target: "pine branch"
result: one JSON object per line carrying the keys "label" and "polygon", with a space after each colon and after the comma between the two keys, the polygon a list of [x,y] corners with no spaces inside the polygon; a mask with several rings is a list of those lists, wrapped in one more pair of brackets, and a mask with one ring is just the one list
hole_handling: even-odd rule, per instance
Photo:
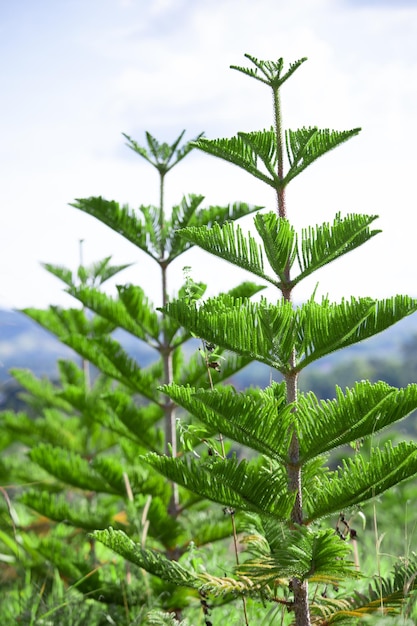
{"label": "pine branch", "polygon": [[[249,134],[239,133],[236,137],[210,140],[205,138],[200,139],[195,145],[201,150],[216,157],[221,158],[243,169],[247,172],[270,186],[274,187],[280,183],[273,171],[273,161],[268,160],[267,155],[272,154],[276,151],[276,146],[274,146],[275,138],[273,131],[258,131]],[[263,161],[264,170],[258,168],[258,158]],[[268,148],[264,145],[265,141],[264,136],[268,132]]]}
{"label": "pine branch", "polygon": [[131,209],[126,205],[121,207],[116,201],[108,201],[100,196],[82,199],[78,199],[70,205],[78,209],[103,223],[145,252],[156,261],[159,256],[159,250],[150,246],[150,239],[149,224],[146,228],[141,219],[137,217],[137,213]]}
{"label": "pine branch", "polygon": [[304,128],[293,131],[288,129],[285,136],[287,151],[290,167],[285,177],[285,184],[287,184],[309,166],[317,159],[359,133],[361,129],[357,128],[346,131],[338,131],[326,129],[321,130],[315,127]]}
{"label": "pine branch", "polygon": [[61,447],[55,447],[48,444],[40,444],[30,450],[29,456],[31,460],[36,463],[50,474],[59,480],[65,483],[87,491],[93,491],[105,493],[115,493],[114,489],[101,478],[93,469],[90,463],[80,455],[72,451],[67,450]]}
{"label": "pine branch", "polygon": [[82,368],[79,367],[78,364],[73,361],[66,359],[58,359],[57,365],[58,365],[59,374],[61,383],[63,386],[68,385],[75,385],[81,387],[85,386],[85,374]]}
{"label": "pine branch", "polygon": [[325,516],[337,513],[363,503],[379,495],[393,486],[417,474],[417,446],[413,443],[403,442],[394,447],[389,441],[382,450],[377,448],[372,450],[370,460],[366,461],[361,454],[357,453],[353,459],[343,460],[342,467],[333,472],[322,473],[316,476],[314,490],[309,490],[306,485],[304,492],[304,500],[306,508],[306,524]]}
{"label": "pine branch", "polygon": [[304,228],[301,235],[301,244],[297,249],[297,257],[301,272],[292,282],[293,287],[303,279],[327,264],[355,249],[375,236],[381,230],[370,230],[369,225],[378,217],[357,214],[347,215],[344,219],[337,214],[332,224],[326,223],[313,227]]}
{"label": "pine branch", "polygon": [[[182,368],[179,376],[174,377],[180,384],[189,385],[196,387],[204,388],[207,384],[207,366],[204,362],[199,350],[197,353],[193,354]],[[217,352],[222,355],[222,359],[220,367],[220,371],[212,372],[213,382],[216,386],[223,382],[228,381],[233,376],[252,362],[251,358],[225,352],[221,349]]]}
{"label": "pine branch", "polygon": [[90,531],[95,529],[108,527],[111,523],[115,524],[114,516],[118,513],[113,499],[100,498],[97,502],[93,502],[82,499],[68,503],[64,497],[44,491],[34,491],[28,491],[19,496],[19,501],[29,507],[50,519]]}
{"label": "pine branch", "polygon": [[344,618],[349,617],[353,620],[361,620],[370,615],[382,613],[385,617],[398,615],[402,612],[405,602],[412,600],[415,595],[417,587],[417,569],[416,554],[406,559],[401,557],[395,564],[392,573],[386,577],[375,577],[366,589],[360,591],[356,590],[352,596],[346,600],[346,606],[341,610],[332,611],[328,610],[324,613],[328,624],[335,624],[343,622]]}
{"label": "pine branch", "polygon": [[399,295],[385,300],[373,300],[369,298],[364,298],[345,300],[338,304],[332,304],[325,297],[320,304],[310,301],[301,306],[296,313],[297,340],[295,344],[297,355],[297,369],[300,370],[316,360],[335,351],[360,342],[381,332],[417,310],[417,300],[406,296]]}
{"label": "pine branch", "polygon": [[178,147],[182,140],[186,130],[183,130],[174,142],[170,145],[166,143],[159,143],[157,139],[148,132],[145,133],[149,151],[145,148],[141,146],[127,134],[122,133],[127,140],[128,147],[141,156],[151,164],[163,175],[164,175],[188,154],[194,148],[194,142],[198,140],[202,135],[202,133],[197,136],[195,140],[187,142],[181,147]]}
{"label": "pine branch", "polygon": [[264,215],[258,214],[254,220],[255,226],[263,242],[265,253],[272,268],[281,281],[278,285],[281,289],[283,286],[288,287],[287,275],[293,264],[296,257],[297,245],[297,238],[293,228],[287,220],[279,217],[273,212]]}
{"label": "pine branch", "polygon": [[260,277],[277,286],[278,282],[274,278],[267,275],[264,270],[263,256],[261,247],[251,235],[245,236],[239,225],[235,226],[232,222],[227,222],[221,226],[216,223],[209,228],[195,227],[189,227],[181,230],[178,234],[189,242],[197,245],[208,252],[225,260]]}
{"label": "pine branch", "polygon": [[11,411],[6,411],[1,413],[2,426],[12,437],[14,444],[18,441],[29,447],[32,446],[34,441],[40,441],[56,446],[63,446],[68,450],[76,449],[80,443],[78,433],[74,434],[73,429],[73,424],[66,414],[53,409],[44,409],[43,413],[44,417],[38,417],[34,420],[24,413],[15,413]]}
{"label": "pine branch", "polygon": [[68,286],[72,286],[74,283],[73,275],[71,271],[67,268],[63,266],[56,265],[48,263],[42,263],[41,265],[49,272],[58,278]]}
{"label": "pine branch", "polygon": [[182,230],[186,228],[197,228],[205,226],[210,228],[214,225],[220,226],[228,222],[236,220],[258,211],[263,207],[254,205],[250,205],[242,202],[238,202],[224,206],[213,205],[205,208],[199,208],[204,197],[191,195],[183,198],[181,204],[173,207],[173,211],[171,219],[169,222],[169,229],[171,235],[167,243],[168,257],[168,262],[170,262],[194,245],[194,242],[182,236]]}
{"label": "pine branch", "polygon": [[237,394],[232,387],[222,387],[212,391],[199,390],[196,394],[193,389],[187,387],[183,388],[173,384],[162,388],[174,401],[185,408],[199,419],[212,431],[221,433],[225,436],[284,464],[288,461],[288,449],[290,442],[290,437],[283,434],[290,432],[293,420],[291,412],[291,407],[286,404],[286,390],[284,384],[275,384],[264,391],[252,390]]}
{"label": "pine branch", "polygon": [[186,304],[182,301],[170,302],[162,311],[167,314],[196,335],[224,348],[246,357],[265,363],[281,371],[286,370],[292,350],[294,329],[293,318],[294,313],[290,303],[286,302],[279,302],[276,306],[267,304],[263,298],[259,303],[254,303],[245,299],[231,297],[227,295],[222,295],[216,298],[209,299],[200,305],[195,303]]}
{"label": "pine branch", "polygon": [[[237,573],[250,578],[253,583],[263,586],[275,586],[277,580],[296,577],[303,581],[309,579],[324,584],[336,585],[348,577],[355,577],[354,563],[348,559],[351,552],[350,547],[341,541],[332,530],[313,532],[304,527],[298,527],[290,532],[282,528],[274,531],[279,537],[279,541],[274,540],[277,545],[265,553],[247,561],[237,568]],[[271,533],[271,529],[267,529],[267,535]]]}
{"label": "pine branch", "polygon": [[172,260],[184,252],[190,247],[185,241],[178,237],[178,230],[184,228],[197,219],[195,214],[199,215],[200,211],[197,211],[204,199],[204,196],[198,195],[190,195],[188,196],[184,196],[180,204],[173,207],[169,227],[170,235],[167,250],[169,259]]}
{"label": "pine branch", "polygon": [[145,549],[141,548],[135,543],[123,532],[110,528],[105,530],[92,532],[92,537],[125,558],[125,559],[152,574],[174,585],[197,588],[200,583],[196,575],[182,567],[178,562],[170,560],[160,553],[154,550]]}
{"label": "pine branch", "polygon": [[47,406],[56,408],[66,412],[71,412],[71,405],[57,394],[59,390],[52,382],[47,379],[38,379],[31,371],[27,370],[12,368],[10,372],[17,382],[32,395],[39,400],[40,400]]}
{"label": "pine branch", "polygon": [[113,325],[123,329],[138,338],[155,344],[159,340],[160,328],[158,317],[141,288],[133,285],[118,286],[119,299],[115,299],[96,289],[89,287],[74,287],[67,290],[72,296],[78,300],[87,308],[93,311],[101,317],[107,320]]}
{"label": "pine branch", "polygon": [[306,396],[300,396],[297,406],[297,424],[300,434],[300,462],[304,463],[309,460],[345,444],[366,438],[394,423],[404,418],[417,408],[417,385],[411,385],[404,389],[396,389],[382,382],[373,384],[368,381],[360,381],[351,389],[346,389],[345,395],[340,388],[336,387],[336,399],[327,401],[318,401],[314,394],[310,393]]}
{"label": "pine branch", "polygon": [[276,62],[259,60],[255,57],[245,53],[244,57],[248,58],[255,66],[255,69],[251,68],[245,68],[238,66],[232,65],[229,67],[258,80],[271,87],[278,89],[301,65],[301,64],[308,59],[305,57],[291,64],[285,74],[281,76],[284,65],[283,58],[279,58]]}
{"label": "pine branch", "polygon": [[202,462],[197,462],[193,459],[185,460],[153,454],[149,454],[143,459],[164,476],[188,489],[192,492],[228,507],[245,511],[264,513],[280,520],[288,518],[294,499],[294,495],[288,492],[286,475],[279,467],[266,467],[262,463],[249,462],[242,460],[239,464],[235,459],[225,460],[217,458]]}
{"label": "pine branch", "polygon": [[[156,403],[158,395],[156,391],[157,380],[155,380],[155,373],[151,367],[145,368],[141,368],[134,359],[128,356],[117,341],[108,337],[102,337],[99,339],[91,339],[83,335],[71,335],[61,340],[83,357],[98,367],[104,374],[117,380],[133,391],[140,394]],[[157,364],[160,369],[161,364]]]}
{"label": "pine branch", "polygon": [[36,322],[45,329],[55,335],[61,341],[70,334],[82,334],[99,336],[113,332],[115,329],[115,325],[100,317],[95,317],[88,319],[84,310],[78,309],[63,309],[57,306],[50,306],[48,310],[43,310],[31,308],[22,309],[22,312]]}
{"label": "pine branch", "polygon": [[114,432],[120,432],[114,422],[114,416],[123,425],[128,436],[141,444],[146,449],[153,451],[159,450],[162,443],[161,432],[155,425],[163,418],[163,411],[161,407],[156,404],[152,403],[146,406],[138,406],[137,403],[130,393],[122,389],[118,388],[112,390],[112,392],[104,396],[105,414],[111,418],[107,423],[107,427]]}

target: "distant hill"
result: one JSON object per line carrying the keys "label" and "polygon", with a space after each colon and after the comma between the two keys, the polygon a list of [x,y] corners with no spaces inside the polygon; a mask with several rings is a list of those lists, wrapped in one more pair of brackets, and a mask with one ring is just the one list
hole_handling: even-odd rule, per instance
{"label": "distant hill", "polygon": [[[72,358],[76,360],[80,358],[53,336],[19,311],[0,310],[0,384],[10,379],[9,369],[14,367],[31,369],[39,376],[53,377],[57,373],[56,362],[58,358]],[[333,354],[323,359],[311,367],[323,368],[327,369],[342,361],[346,362],[353,359],[384,358],[397,358],[400,354],[401,346],[405,344],[413,335],[417,335],[417,314],[408,317],[379,335],[345,350]],[[121,331],[116,331],[115,336],[121,342],[125,349],[143,365],[148,364],[154,357],[155,353],[142,343],[133,337]],[[252,369],[250,378],[254,384],[267,384],[262,366],[256,365],[249,367],[257,368],[256,372]]]}

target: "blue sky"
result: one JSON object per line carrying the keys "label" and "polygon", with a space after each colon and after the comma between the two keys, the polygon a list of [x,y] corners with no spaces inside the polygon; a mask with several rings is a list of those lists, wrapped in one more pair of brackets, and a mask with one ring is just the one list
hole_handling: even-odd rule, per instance
{"label": "blue sky", "polygon": [[[285,127],[312,125],[341,129],[363,127],[361,135],[322,159],[288,188],[288,213],[298,228],[331,219],[337,211],[378,214],[382,233],[366,246],[329,267],[299,289],[296,298],[307,298],[319,279],[319,291],[335,299],[351,295],[389,296],[399,292],[417,296],[416,247],[417,205],[415,187],[417,124],[417,2],[389,0],[249,0],[17,0],[0,5],[1,140],[0,145],[0,307],[46,306],[50,304],[73,304],[58,281],[41,268],[40,261],[77,267],[79,240],[83,239],[86,264],[111,254],[115,263],[135,262],[118,280],[141,283],[158,304],[157,271],[140,252],[111,231],[68,205],[74,198],[98,195],[134,206],[158,202],[157,178],[149,166],[124,146],[123,131],[142,143],[146,129],[163,141],[171,141],[185,128],[189,139],[203,130],[208,137],[220,137],[271,126],[270,97],[265,87],[229,69],[230,64],[244,65],[244,52],[266,59],[284,58],[288,63],[307,55],[308,60],[285,87],[282,96]],[[242,200],[275,208],[272,192],[236,168],[194,151],[167,180],[167,205],[178,202],[184,193],[203,193],[207,204]],[[209,294],[247,277],[194,250],[179,260],[170,277],[173,292],[185,265],[192,265],[194,277],[209,283]]]}

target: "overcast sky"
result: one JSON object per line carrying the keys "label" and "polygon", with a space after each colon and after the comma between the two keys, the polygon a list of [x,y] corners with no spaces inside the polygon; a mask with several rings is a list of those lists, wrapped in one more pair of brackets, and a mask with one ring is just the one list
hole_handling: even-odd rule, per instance
{"label": "overcast sky", "polygon": [[[256,130],[271,126],[271,98],[266,87],[228,68],[232,64],[245,65],[244,52],[265,60],[283,57],[287,64],[307,55],[308,59],[285,86],[282,93],[284,125],[293,129],[306,125],[343,129],[363,127],[360,135],[324,157],[290,185],[287,198],[289,217],[298,228],[333,218],[335,213],[362,212],[381,216],[375,225],[384,232],[359,250],[338,261],[298,288],[296,299],[308,298],[318,279],[320,292],[336,300],[349,295],[384,297],[403,292],[417,297],[417,204],[415,188],[417,157],[417,2],[396,0],[150,0],[18,0],[0,3],[1,112],[0,121],[0,308],[74,303],[62,290],[62,284],[39,265],[41,261],[77,268],[80,238],[84,240],[84,259],[87,264],[111,254],[115,263],[134,262],[133,268],[120,275],[119,282],[133,282],[145,287],[153,300],[159,305],[158,276],[148,257],[98,222],[68,205],[72,200],[97,194],[133,206],[158,202],[158,181],[153,169],[124,145],[123,131],[143,144],[146,129],[162,141],[171,141],[185,128],[189,140],[203,130],[209,138],[234,135],[238,131]],[[167,177],[167,204],[178,203],[185,192],[206,195],[205,205],[240,200],[276,208],[271,190],[235,167],[195,151]],[[186,264],[192,266],[194,279],[208,282],[210,294],[248,277],[196,250],[180,258],[170,276],[172,294]]]}

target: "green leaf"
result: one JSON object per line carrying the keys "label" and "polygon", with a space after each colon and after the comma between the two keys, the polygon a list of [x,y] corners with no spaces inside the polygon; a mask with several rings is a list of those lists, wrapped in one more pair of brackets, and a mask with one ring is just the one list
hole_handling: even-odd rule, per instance
{"label": "green leaf", "polygon": [[326,223],[313,227],[304,228],[301,235],[301,245],[297,250],[297,256],[301,272],[291,283],[293,286],[320,268],[365,243],[381,231],[377,230],[370,230],[369,225],[378,217],[358,214],[350,214],[342,219],[338,212],[332,224]]}
{"label": "green leaf", "polygon": [[235,298],[224,294],[216,298],[212,298],[201,304],[192,303],[188,305],[181,301],[170,302],[163,310],[167,314],[196,335],[215,344],[244,356],[267,364],[280,370],[286,370],[292,351],[294,342],[294,312],[290,303],[283,301],[274,306],[269,304],[263,299],[258,303],[254,303],[246,299]]}
{"label": "green leaf", "polygon": [[[220,541],[231,537],[232,533],[232,526],[230,518],[224,516],[224,512],[221,512],[221,517],[215,515],[214,511],[210,514],[210,518],[207,522],[207,514],[205,510],[195,522],[195,534],[193,534],[193,542],[197,547],[206,546],[210,549],[210,545],[217,541]],[[238,525],[237,532],[241,531]]]}
{"label": "green leaf", "polygon": [[202,133],[198,135],[194,141],[187,142],[180,149],[179,146],[185,133],[184,129],[174,142],[170,145],[166,143],[161,143],[147,131],[146,137],[148,149],[141,146],[127,134],[123,133],[123,135],[127,140],[128,147],[141,156],[150,163],[163,175],[164,175],[188,154],[194,148],[194,142],[202,136]]}
{"label": "green leaf", "polygon": [[196,494],[229,507],[241,510],[267,514],[278,519],[287,519],[292,508],[295,495],[288,492],[286,474],[279,467],[271,466],[267,467],[258,462],[242,460],[239,464],[235,459],[210,459],[206,461],[185,460],[152,454],[148,454],[143,459],[155,469],[166,477]]}
{"label": "green leaf", "polygon": [[278,161],[278,148],[277,143],[276,132],[271,126],[271,129],[260,132],[257,131],[249,133],[239,132],[238,135],[248,147],[252,149],[256,162],[261,161],[264,167],[271,178],[276,184],[280,185],[281,182],[276,172]]}
{"label": "green leaf", "polygon": [[393,486],[417,474],[417,444],[402,442],[395,447],[389,442],[381,449],[373,448],[369,462],[359,453],[355,454],[354,458],[343,460],[343,464],[338,470],[317,475],[313,489],[311,485],[305,487],[303,499],[307,513],[305,523],[309,524],[314,520],[330,515],[363,503],[379,495]]}
{"label": "green leaf", "polygon": [[263,208],[262,206],[249,204],[242,202],[237,202],[224,206],[212,205],[206,208],[204,208],[195,213],[187,226],[206,226],[210,227],[216,224],[221,225],[229,221],[234,221],[241,218],[256,212]]}
{"label": "green leaf", "polygon": [[165,224],[165,220],[162,217],[161,209],[162,208],[150,205],[142,205],[139,207],[144,219],[144,227],[146,231],[148,240],[148,248],[154,250],[154,258],[160,260],[165,256],[166,244],[168,236],[168,232]]}
{"label": "green leaf", "polygon": [[[200,139],[195,144],[199,149],[213,156],[221,158],[243,169],[263,182],[275,188],[281,185],[281,183],[274,171],[274,165],[277,157],[276,138],[275,131],[271,130],[256,131],[251,133],[240,133],[236,136],[231,138],[222,138],[210,140],[205,138]],[[257,166],[260,159],[262,163],[261,169]]]}
{"label": "green leaf", "polygon": [[36,447],[32,448],[29,454],[30,459],[60,481],[84,490],[101,492],[114,493],[114,489],[107,484],[93,469],[90,463],[78,454],[60,447],[55,447],[48,444],[38,444]]}
{"label": "green leaf", "polygon": [[88,333],[90,330],[90,324],[86,317],[85,312],[79,309],[64,309],[52,306],[47,310],[42,310],[31,308],[22,309],[23,313],[35,321],[44,328],[54,334],[59,338],[70,333]]}
{"label": "green leaf", "polygon": [[[108,256],[101,260],[94,263],[87,267],[79,266],[77,274],[82,284],[90,284],[90,286],[101,285],[121,271],[131,266],[131,264],[126,264],[114,266],[109,265],[112,257]],[[71,271],[63,266],[59,266],[47,263],[42,263],[42,266],[48,271],[60,279],[69,287],[75,287],[75,280]]]}
{"label": "green leaf", "polygon": [[279,156],[276,131],[272,129],[247,133],[240,132],[236,137],[212,139],[202,138],[195,143],[196,147],[213,156],[221,158],[239,167],[276,190],[283,188],[294,178],[321,156],[358,134],[361,129],[357,128],[348,131],[322,130],[314,127],[286,131],[286,142],[287,152],[290,168],[282,180],[278,175],[277,170],[278,154]]}
{"label": "green leaf", "polygon": [[221,226],[216,223],[209,227],[191,227],[180,230],[178,234],[191,243],[195,244],[214,255],[219,257],[268,281],[277,286],[278,282],[273,278],[267,275],[264,270],[263,257],[262,248],[250,234],[245,236],[240,226],[231,222],[227,222]]}
{"label": "green leaf", "polygon": [[232,288],[227,291],[227,295],[233,298],[250,298],[254,295],[265,289],[265,286],[256,284],[252,282],[248,281],[244,281],[235,287]]}
{"label": "green leaf", "polygon": [[[161,443],[161,431],[156,426],[157,422],[163,418],[163,411],[161,407],[153,403],[145,406],[138,406],[137,401],[130,392],[118,388],[112,390],[111,393],[104,395],[103,399],[107,415],[115,415],[127,431],[128,436],[133,437],[135,441],[140,442],[143,446],[149,450],[156,451],[159,447]],[[112,429],[116,426],[111,424],[107,427]],[[114,432],[118,432],[116,428]]]}
{"label": "green leaf", "polygon": [[[173,236],[171,240],[170,246],[169,260],[172,260],[194,245],[194,242],[182,236],[182,229],[206,227],[210,228],[214,225],[220,226],[228,222],[233,221],[253,213],[264,207],[238,202],[223,206],[213,205],[198,211],[192,210],[192,206],[186,208],[189,213],[189,219],[179,219],[173,215],[171,228],[173,232]],[[191,202],[194,202],[194,196],[191,196]]]}
{"label": "green leaf", "polygon": [[304,527],[297,527],[290,531],[284,528],[274,529],[267,523],[265,529],[267,538],[271,541],[271,532],[279,533],[279,540],[272,539],[273,544],[269,552],[247,561],[237,567],[237,573],[249,577],[256,584],[274,586],[276,580],[296,577],[302,580],[316,581],[322,584],[336,584],[347,577],[355,577],[354,563],[346,558],[351,555],[351,550],[332,530],[318,531],[313,532],[309,529]]}
{"label": "green leaf", "polygon": [[361,129],[357,128],[346,131],[338,131],[326,129],[321,130],[316,127],[305,127],[294,131],[288,130],[285,135],[287,151],[290,167],[284,179],[286,185],[287,184],[316,160],[323,155],[358,134]]}
{"label": "green leaf", "polygon": [[[155,367],[142,368],[124,351],[119,343],[110,337],[102,337],[99,339],[91,339],[83,335],[71,335],[62,340],[65,344],[69,346],[83,357],[92,363],[105,374],[117,380],[135,392],[139,393],[152,401],[156,401],[157,394],[156,389],[157,381],[155,377]],[[158,362],[157,366],[160,367]]]}
{"label": "green leaf", "polygon": [[108,280],[112,278],[117,274],[127,268],[132,266],[131,262],[130,264],[115,265],[113,266],[109,265],[112,257],[108,256],[101,260],[96,262],[91,265],[87,267],[87,274],[93,286],[94,285],[101,285]]}
{"label": "green leaf", "polygon": [[172,206],[172,210],[170,222],[170,230],[171,234],[167,251],[170,259],[172,260],[181,254],[190,247],[182,239],[178,237],[178,230],[188,226],[191,221],[195,220],[195,215],[197,211],[204,199],[204,196],[192,194],[188,196],[184,196],[180,204]]}
{"label": "green leaf", "polygon": [[[209,383],[207,369],[207,365],[204,360],[199,350],[190,357],[180,372],[179,376],[175,377],[181,384],[193,385],[197,387],[205,388]],[[216,386],[225,381],[227,381],[233,376],[252,362],[252,358],[231,353],[228,353],[219,348],[217,353],[221,355],[220,371],[213,370],[211,373],[213,384]]]}
{"label": "green leaf", "polygon": [[57,363],[60,376],[60,381],[63,386],[68,385],[76,385],[80,387],[85,387],[85,375],[83,370],[78,364],[73,361],[66,359],[58,359]]}
{"label": "green leaf", "polygon": [[73,275],[71,271],[67,268],[63,266],[55,265],[48,263],[41,263],[42,266],[49,272],[58,278],[67,285],[71,287],[74,283]]}
{"label": "green leaf", "polygon": [[66,544],[64,541],[52,536],[47,536],[40,540],[36,548],[42,556],[56,566],[59,570],[61,574],[65,574],[65,576],[74,581],[78,580],[84,575],[91,574],[87,562],[74,553],[74,547]]}
{"label": "green leaf", "polygon": [[137,338],[158,343],[160,331],[158,316],[149,302],[141,288],[133,285],[126,285],[118,287],[119,299],[115,299],[99,290],[89,287],[77,287],[68,289],[68,292],[85,306],[107,320],[113,325],[122,328]]}
{"label": "green leaf", "polygon": [[181,522],[170,514],[167,509],[167,504],[161,498],[153,497],[150,502],[149,510],[146,517],[149,523],[149,534],[169,551],[173,551],[185,541],[189,542],[189,532],[184,532]]}
{"label": "green leaf", "polygon": [[115,232],[121,235],[126,239],[145,252],[156,261],[159,257],[160,250],[154,245],[150,245],[151,230],[149,224],[145,225],[135,212],[126,205],[120,206],[116,201],[108,201],[100,196],[81,199],[76,199],[72,206],[93,217],[104,224],[108,226]]}
{"label": "green leaf", "polygon": [[300,66],[300,65],[308,59],[305,57],[291,64],[290,65],[286,73],[282,76],[282,71],[284,66],[284,62],[283,58],[280,58],[276,61],[267,61],[259,60],[255,57],[245,53],[245,57],[249,59],[255,66],[255,68],[244,68],[239,66],[231,65],[230,67],[262,82],[267,85],[277,90]]}
{"label": "green leaf", "polygon": [[[293,228],[286,219],[279,218],[274,211],[267,214],[257,214],[254,220],[256,228],[263,241],[262,248],[250,234],[244,235],[240,227],[228,222],[221,226],[215,223],[211,228],[188,227],[177,233],[189,242],[197,245],[212,254],[221,258],[266,280],[275,286],[291,288],[318,269],[361,245],[380,232],[379,230],[370,231],[369,226],[377,216],[349,215],[342,219],[338,213],[332,225],[325,223],[314,228],[310,227],[302,231],[300,248],[297,242],[297,237]],[[301,272],[297,277],[289,281],[288,272],[292,267],[297,257]],[[263,258],[263,250],[267,256],[269,263],[279,280],[266,273]]]}
{"label": "green leaf", "polygon": [[288,433],[294,419],[291,408],[286,402],[286,392],[285,383],[275,384],[263,391],[259,390],[247,390],[242,393],[236,393],[233,387],[225,387],[206,391],[200,390],[195,393],[188,387],[183,388],[174,384],[163,387],[164,392],[168,394],[173,400],[195,415],[214,432],[218,432],[235,441],[282,463],[286,463],[290,437],[285,437],[282,433]]}
{"label": "green leaf", "polygon": [[256,228],[263,241],[265,253],[272,268],[281,281],[282,285],[287,286],[287,273],[292,266],[296,257],[297,238],[293,228],[287,220],[278,217],[276,213],[271,212],[265,215],[257,214],[254,220]]}
{"label": "green leaf", "polygon": [[195,588],[200,584],[197,576],[191,572],[182,567],[178,562],[169,560],[162,554],[154,550],[145,549],[141,548],[128,537],[124,532],[108,528],[108,529],[92,533],[92,537],[123,557],[128,561],[156,576],[172,584],[177,585]]}
{"label": "green leaf", "polygon": [[95,317],[91,319],[87,318],[85,311],[78,309],[63,309],[57,306],[51,306],[48,310],[43,310],[31,308],[22,309],[23,313],[32,319],[44,328],[58,337],[61,341],[69,334],[93,334],[97,336],[110,333],[115,329],[114,325],[100,317]]}
{"label": "green leaf", "polygon": [[81,432],[76,430],[77,426],[77,419],[71,419],[66,415],[54,409],[44,409],[43,412],[44,417],[38,417],[34,420],[24,413],[15,413],[11,411],[2,412],[2,418],[3,424],[12,437],[14,443],[20,441],[29,447],[34,445],[34,441],[41,441],[45,443],[49,443],[55,446],[64,446],[66,449],[73,450],[79,449]]}
{"label": "green leaf", "polygon": [[[91,463],[92,467],[112,488],[121,498],[127,500],[127,483],[135,497],[150,494],[153,496],[152,501],[156,501],[161,502],[161,497],[165,495],[166,486],[161,484],[163,479],[143,464],[132,464],[119,456],[106,454],[95,457]],[[151,535],[156,537],[157,522],[152,518],[155,532],[150,528]],[[134,508],[135,514],[133,523],[136,524],[137,508],[138,504],[135,501]],[[165,516],[167,515],[165,502]]]}
{"label": "green leaf", "polygon": [[331,303],[324,297],[320,303],[310,301],[302,305],[296,313],[297,340],[295,345],[297,354],[297,369],[301,370],[312,362],[334,351],[342,349],[376,335],[417,310],[417,300],[406,296],[399,295],[383,300],[373,300],[369,298],[352,298],[348,301],[344,300],[337,304]]}
{"label": "green leaf", "polygon": [[66,412],[71,412],[71,404],[58,396],[57,393],[59,389],[53,385],[53,383],[47,379],[38,379],[30,370],[16,369],[14,368],[10,370],[11,374],[19,384],[31,394],[41,401],[47,406],[51,406]]}
{"label": "green leaf", "polygon": [[100,498],[97,502],[85,499],[75,499],[71,502],[67,501],[63,496],[49,493],[46,491],[37,491],[33,490],[24,493],[19,497],[19,501],[50,519],[90,531],[95,529],[108,527],[110,523],[114,523],[114,517],[117,513],[117,509],[113,500]]}
{"label": "green leaf", "polygon": [[299,371],[312,362],[326,355],[374,336],[417,310],[417,300],[400,295],[384,300],[373,300],[369,298],[353,299],[335,304],[323,298],[321,303],[310,301],[293,310],[291,303],[281,300],[274,306],[262,298],[258,303],[222,295],[197,304],[178,301],[170,303],[162,310],[196,335],[224,348],[264,363],[284,373],[291,371],[290,359],[294,348],[296,353],[296,367]]}
{"label": "green leaf", "polygon": [[300,396],[297,403],[297,422],[300,435],[300,462],[303,463],[315,457],[332,450],[339,446],[368,437],[405,417],[417,408],[417,385],[410,385],[404,389],[396,389],[383,382],[373,384],[368,381],[360,381],[351,389],[346,389],[345,394],[337,386],[335,400],[318,401],[314,394],[310,393],[306,396]]}

